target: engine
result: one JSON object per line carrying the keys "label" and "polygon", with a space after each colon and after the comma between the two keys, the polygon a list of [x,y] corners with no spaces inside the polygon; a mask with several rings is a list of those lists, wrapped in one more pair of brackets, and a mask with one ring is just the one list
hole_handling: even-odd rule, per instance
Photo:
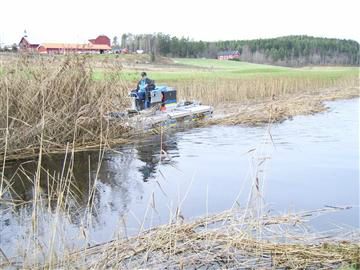
{"label": "engine", "polygon": [[176,106],[177,100],[176,93],[176,89],[171,87],[165,86],[158,86],[153,90],[149,91],[149,93],[147,93],[139,91],[134,91],[136,90],[131,91],[130,95],[132,98],[132,110],[139,111],[144,110],[145,106],[145,99],[149,98],[150,102],[150,107],[153,107],[159,105],[161,106],[172,107]]}

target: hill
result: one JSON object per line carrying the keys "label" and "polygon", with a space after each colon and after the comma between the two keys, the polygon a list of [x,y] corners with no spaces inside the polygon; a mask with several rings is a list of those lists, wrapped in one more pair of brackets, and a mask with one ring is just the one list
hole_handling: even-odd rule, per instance
{"label": "hill", "polygon": [[271,39],[262,39],[246,41],[228,41],[215,43],[220,50],[233,48],[239,50],[241,60],[257,63],[262,63],[275,64],[289,66],[320,65],[359,65],[359,43],[351,40],[347,40],[320,38],[305,36],[290,36]]}
{"label": "hill", "polygon": [[122,36],[122,47],[127,47],[130,51],[135,50],[141,47],[145,52],[169,57],[192,58],[216,58],[219,52],[230,50],[236,50],[240,52],[240,60],[255,63],[300,67],[298,66],[321,65],[332,65],[355,66],[359,66],[359,42],[352,40],[346,40],[330,38],[322,38],[307,36],[288,36],[269,39],[241,40],[234,40],[210,42],[202,41],[194,41],[184,37],[180,38],[160,33],[153,35],[135,35],[127,34]]}

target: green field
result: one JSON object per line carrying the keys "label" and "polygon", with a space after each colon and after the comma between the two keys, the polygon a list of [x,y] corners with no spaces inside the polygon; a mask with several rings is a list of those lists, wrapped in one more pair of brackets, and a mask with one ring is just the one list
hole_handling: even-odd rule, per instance
{"label": "green field", "polygon": [[[169,65],[143,65],[139,67],[132,68],[126,67],[119,73],[122,79],[129,81],[136,82],[139,78],[140,69],[142,68],[147,71],[149,77],[160,83],[167,82],[182,81],[200,79],[208,79],[212,78],[219,79],[242,79],[257,77],[279,78],[280,77],[299,77],[313,79],[320,79],[329,80],[338,79],[342,77],[353,76],[359,74],[359,67],[316,67],[294,68],[249,63],[245,62],[231,61],[224,61],[213,59],[173,59],[173,64]],[[98,69],[94,71],[94,79],[104,79],[103,71]]]}
{"label": "green field", "polygon": [[[229,61],[210,59],[174,58],[175,59],[162,58],[160,63],[150,64],[148,55],[137,55],[130,54],[126,55],[102,55],[88,56],[87,58],[90,64],[93,65],[92,78],[98,81],[114,78],[114,72],[116,77],[130,84],[134,84],[139,80],[141,71],[146,71],[149,77],[158,83],[165,84],[169,84],[177,82],[189,82],[197,80],[225,80],[229,79],[242,80],[259,78],[270,79],[292,79],[301,79],[331,81],[350,77],[354,78],[359,76],[359,67],[327,66],[315,66],[299,68],[294,68],[244,62],[236,61]],[[4,68],[7,63],[3,62],[6,64],[0,65],[0,75],[4,72]],[[56,56],[57,60],[64,56]],[[113,66],[109,69],[106,65]]]}

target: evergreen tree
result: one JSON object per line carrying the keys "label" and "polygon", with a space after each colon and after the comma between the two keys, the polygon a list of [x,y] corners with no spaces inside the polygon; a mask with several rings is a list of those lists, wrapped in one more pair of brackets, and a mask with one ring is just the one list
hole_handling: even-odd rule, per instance
{"label": "evergreen tree", "polygon": [[337,39],[319,38],[308,36],[290,36],[268,39],[244,40],[231,40],[214,42],[194,41],[184,37],[180,38],[161,33],[150,35],[134,35],[130,34],[123,34],[121,38],[121,47],[128,48],[131,52],[141,48],[147,53],[155,55],[158,54],[171,57],[191,57],[195,58],[200,57],[216,58],[218,53],[224,51],[239,51],[240,55],[240,60],[250,62],[292,66],[315,65],[359,65],[359,43],[352,40],[343,40]]}

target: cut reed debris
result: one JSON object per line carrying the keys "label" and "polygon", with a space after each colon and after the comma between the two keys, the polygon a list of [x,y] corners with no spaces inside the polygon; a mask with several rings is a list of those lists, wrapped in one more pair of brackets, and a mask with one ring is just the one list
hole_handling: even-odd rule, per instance
{"label": "cut reed debris", "polygon": [[260,219],[252,217],[249,210],[231,210],[219,214],[198,219],[188,223],[178,222],[148,230],[138,236],[127,239],[115,240],[108,243],[92,247],[73,253],[59,261],[54,265],[46,265],[45,268],[76,269],[182,269],[234,269],[333,269],[345,266],[359,264],[360,236],[359,229],[342,235],[338,232],[326,235],[317,233],[311,233],[306,226],[305,219],[335,210],[331,208],[317,210],[277,216],[269,215],[263,215]]}
{"label": "cut reed debris", "polygon": [[353,98],[355,97],[359,97],[360,89],[359,87],[348,87],[340,89],[336,88],[323,89],[320,93],[312,94],[308,93],[304,94],[275,96],[261,100],[253,101],[246,101],[235,103],[219,104],[221,105],[216,106],[214,117],[209,121],[202,124],[209,125],[213,124],[230,125],[237,125],[241,124],[250,125],[260,125],[277,122],[281,122],[287,119],[291,119],[297,115],[305,115],[319,113],[327,110],[327,107],[324,102],[332,100]]}

